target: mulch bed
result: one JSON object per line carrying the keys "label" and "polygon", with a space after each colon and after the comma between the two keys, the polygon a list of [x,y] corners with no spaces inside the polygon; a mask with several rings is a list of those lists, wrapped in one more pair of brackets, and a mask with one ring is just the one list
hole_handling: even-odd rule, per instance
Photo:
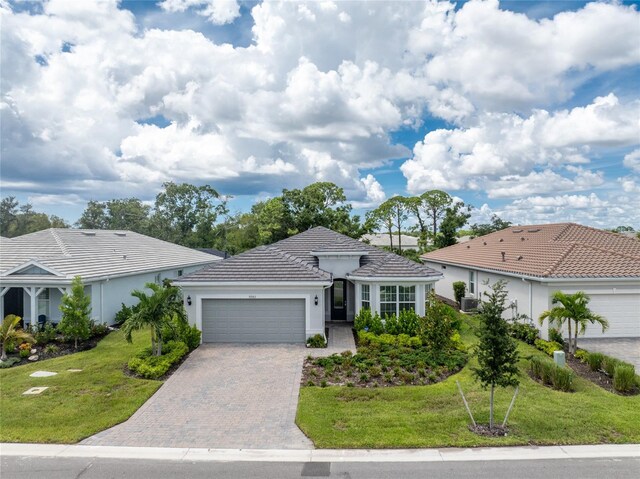
{"label": "mulch bed", "polygon": [[621,392],[614,389],[612,378],[603,372],[599,371],[592,371],[588,364],[584,363],[567,353],[566,356],[566,361],[570,368],[579,376],[612,393],[624,396],[632,396],[640,394],[640,389],[637,387],[633,390],[629,392]]}
{"label": "mulch bed", "polygon": [[457,302],[448,298],[438,295],[436,295],[437,299],[442,302],[450,306],[456,310],[456,311],[460,311],[460,307]]}
{"label": "mulch bed", "polygon": [[490,429],[488,424],[478,424],[475,426],[469,424],[469,429],[476,434],[483,436],[490,437],[503,437],[508,435],[508,428],[500,425],[494,425],[492,429]]}

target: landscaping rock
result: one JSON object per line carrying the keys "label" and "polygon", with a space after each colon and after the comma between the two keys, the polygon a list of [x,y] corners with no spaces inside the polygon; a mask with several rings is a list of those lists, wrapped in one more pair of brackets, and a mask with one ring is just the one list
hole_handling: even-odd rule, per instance
{"label": "landscaping rock", "polygon": [[67,369],[68,372],[82,372],[82,369]]}
{"label": "landscaping rock", "polygon": [[32,348],[30,351],[31,355],[33,355],[37,353],[37,349],[36,348]]}
{"label": "landscaping rock", "polygon": [[30,361],[34,361],[32,362],[38,361],[39,357],[37,354],[35,354],[28,357],[29,362]]}
{"label": "landscaping rock", "polygon": [[36,395],[40,394],[45,390],[49,388],[47,387],[33,387],[22,393],[24,395]]}
{"label": "landscaping rock", "polygon": [[30,373],[30,377],[48,377],[57,375],[59,373],[47,371],[37,371],[31,374]]}

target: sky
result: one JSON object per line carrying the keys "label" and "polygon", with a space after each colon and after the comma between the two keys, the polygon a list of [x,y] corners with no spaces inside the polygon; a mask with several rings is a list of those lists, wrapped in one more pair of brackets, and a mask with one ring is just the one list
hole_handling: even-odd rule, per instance
{"label": "sky", "polygon": [[316,181],[331,181],[341,186],[359,214],[395,195],[416,195],[431,189],[442,189],[474,206],[471,222],[487,222],[493,213],[516,224],[572,221],[598,227],[630,225],[640,230],[640,15],[637,2],[520,1],[268,2],[225,0],[100,1],[82,0],[21,1],[0,0],[0,188],[2,197],[11,195],[41,211],[75,222],[89,200],[135,197],[151,202],[165,181],[208,184],[227,197],[232,211],[247,211],[254,202],[278,195],[283,188],[299,188]]}

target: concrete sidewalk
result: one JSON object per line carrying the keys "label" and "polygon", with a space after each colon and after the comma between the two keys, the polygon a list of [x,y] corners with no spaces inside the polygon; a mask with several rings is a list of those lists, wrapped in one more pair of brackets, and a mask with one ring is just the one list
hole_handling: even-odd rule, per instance
{"label": "concrete sidewalk", "polygon": [[361,449],[345,450],[302,450],[230,449],[180,448],[127,447],[1,443],[0,448],[0,456],[27,457],[84,457],[122,459],[139,459],[179,461],[285,462],[441,462],[564,459],[599,458],[640,458],[640,444],[565,446],[534,446],[487,448],[395,449],[365,450]]}

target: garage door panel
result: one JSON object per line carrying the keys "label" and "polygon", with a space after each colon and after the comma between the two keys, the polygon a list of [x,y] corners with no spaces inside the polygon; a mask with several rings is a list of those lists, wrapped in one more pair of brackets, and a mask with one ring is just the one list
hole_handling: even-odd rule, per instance
{"label": "garage door panel", "polygon": [[599,314],[607,319],[609,323],[609,328],[603,335],[601,326],[595,324],[589,324],[584,337],[590,338],[607,337],[640,337],[640,296],[632,294],[591,294],[590,299],[589,308],[595,313]]}
{"label": "garage door panel", "polygon": [[300,343],[305,341],[305,321],[306,311],[304,299],[204,299],[202,305],[202,320],[203,342]]}

